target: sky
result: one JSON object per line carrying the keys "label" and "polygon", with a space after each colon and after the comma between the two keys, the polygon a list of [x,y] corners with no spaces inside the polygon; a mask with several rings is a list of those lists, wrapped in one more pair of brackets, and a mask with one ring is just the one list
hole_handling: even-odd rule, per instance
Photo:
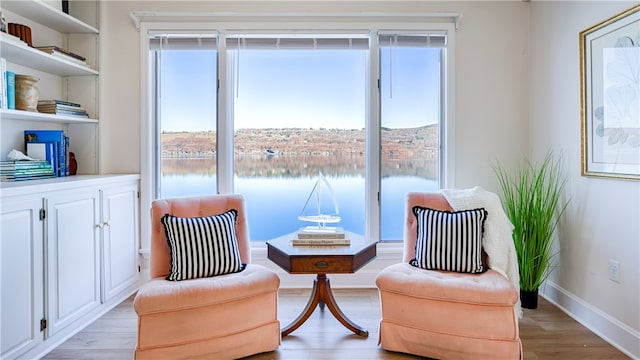
{"label": "sky", "polygon": [[[233,71],[234,128],[273,128],[298,127],[360,129],[365,128],[366,100],[367,50],[243,50],[237,59],[237,51],[231,51]],[[425,49],[393,48],[390,56],[388,48],[383,48],[381,53],[382,103],[382,126],[396,128],[416,127],[436,123],[438,118],[440,62],[439,50]],[[163,131],[192,131],[215,130],[216,96],[216,69],[217,63],[215,51],[174,51],[163,51],[162,58],[162,101],[161,119]]]}

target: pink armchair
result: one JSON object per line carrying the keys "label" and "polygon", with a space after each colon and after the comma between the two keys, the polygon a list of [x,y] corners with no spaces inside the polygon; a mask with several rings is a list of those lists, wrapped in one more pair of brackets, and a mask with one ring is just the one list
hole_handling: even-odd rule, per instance
{"label": "pink armchair", "polygon": [[[280,281],[275,273],[259,265],[250,264],[250,248],[243,196],[237,195],[213,195],[201,197],[162,199],[153,202],[151,212],[152,226],[150,272],[151,280],[141,286],[134,300],[134,307],[138,317],[138,335],[135,356],[136,360],[149,359],[181,359],[188,358],[227,359],[238,358],[277,349],[280,343],[280,326],[277,316],[277,293]],[[179,281],[164,280],[170,271],[170,251],[161,218],[166,213],[181,217],[198,217],[220,214],[230,209],[237,209],[236,231],[242,263],[248,264],[243,271],[225,275]]]}
{"label": "pink armchair", "polygon": [[376,284],[379,289],[382,309],[382,318],[380,324],[379,343],[383,349],[441,359],[522,359],[522,352],[518,326],[518,318],[514,307],[518,301],[518,292],[507,278],[491,269],[483,273],[474,274],[427,270],[411,266],[408,262],[415,257],[415,247],[417,235],[417,221],[411,210],[416,205],[439,210],[453,211],[446,199],[439,193],[409,193],[407,197],[405,213],[406,218],[403,262],[386,267],[377,277]]}

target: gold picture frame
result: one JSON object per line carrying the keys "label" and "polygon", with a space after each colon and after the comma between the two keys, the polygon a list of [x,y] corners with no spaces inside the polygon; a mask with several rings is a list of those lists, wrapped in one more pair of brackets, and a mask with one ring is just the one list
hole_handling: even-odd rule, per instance
{"label": "gold picture frame", "polygon": [[582,140],[582,175],[635,180],[640,180],[640,88],[639,84],[640,70],[640,4],[585,30],[580,33],[580,52]]}

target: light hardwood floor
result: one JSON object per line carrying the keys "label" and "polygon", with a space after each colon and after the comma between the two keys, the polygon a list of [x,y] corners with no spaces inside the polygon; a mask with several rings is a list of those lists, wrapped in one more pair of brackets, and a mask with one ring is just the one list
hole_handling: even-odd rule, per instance
{"label": "light hardwood floor", "polygon": [[[347,359],[351,360],[392,359],[419,359],[419,357],[384,351],[377,344],[380,309],[377,289],[335,289],[334,293],[340,307],[351,320],[369,330],[369,338],[363,338],[352,333],[335,320],[328,310],[316,310],[306,323],[291,334],[283,338],[282,343],[277,351],[253,356],[245,360],[289,359],[302,360]],[[538,309],[532,310],[524,309],[524,317],[520,322],[520,333],[524,350],[524,359],[629,359],[626,356],[552,305],[541,298]],[[132,359],[136,341],[136,315],[132,308],[133,297],[131,297],[44,357],[48,360],[60,359],[87,360],[108,360]],[[300,313],[306,303],[311,290],[281,289],[279,296],[279,316],[282,326],[286,325]]]}

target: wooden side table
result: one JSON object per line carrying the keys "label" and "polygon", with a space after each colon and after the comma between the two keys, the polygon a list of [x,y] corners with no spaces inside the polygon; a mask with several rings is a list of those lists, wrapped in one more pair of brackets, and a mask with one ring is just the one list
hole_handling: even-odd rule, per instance
{"label": "wooden side table", "polygon": [[291,241],[296,235],[290,234],[267,242],[268,258],[290,274],[316,274],[310,298],[304,310],[292,323],[282,329],[282,337],[286,336],[302,325],[311,315],[317,306],[323,309],[325,304],[336,319],[348,329],[360,336],[367,337],[369,333],[346,317],[339,307],[333,295],[327,274],[354,273],[370,261],[376,256],[376,241],[368,241],[355,233],[347,232],[347,236],[350,240],[350,246],[292,246]]}

